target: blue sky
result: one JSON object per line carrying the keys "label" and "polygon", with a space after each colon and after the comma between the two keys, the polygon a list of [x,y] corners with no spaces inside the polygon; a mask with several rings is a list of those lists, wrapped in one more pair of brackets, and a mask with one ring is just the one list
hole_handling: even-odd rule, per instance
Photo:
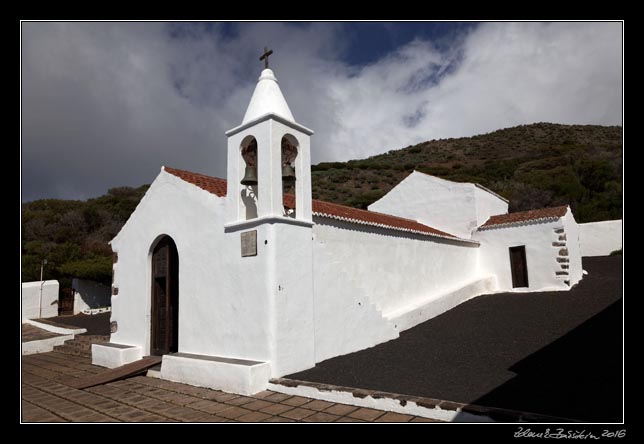
{"label": "blue sky", "polygon": [[110,187],[150,183],[163,165],[226,177],[226,131],[240,123],[263,65],[258,59],[265,45],[275,50],[270,62],[296,120],[316,132],[312,141],[313,162],[361,158],[437,138],[469,136],[512,126],[542,121],[572,124],[622,125],[622,23],[596,23],[350,22],[294,23],[268,22],[220,23],[110,22],[23,22],[21,38],[22,156],[22,201],[45,197],[84,199],[102,194]]}

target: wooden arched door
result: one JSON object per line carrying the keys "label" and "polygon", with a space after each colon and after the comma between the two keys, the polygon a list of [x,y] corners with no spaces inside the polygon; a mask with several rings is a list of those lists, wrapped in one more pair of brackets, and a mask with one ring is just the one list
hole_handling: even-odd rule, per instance
{"label": "wooden arched door", "polygon": [[161,355],[178,351],[178,324],[179,302],[179,276],[178,272],[179,266],[177,249],[175,243],[169,236],[165,236],[158,243],[154,249],[152,257],[152,293],[151,334],[151,355]]}

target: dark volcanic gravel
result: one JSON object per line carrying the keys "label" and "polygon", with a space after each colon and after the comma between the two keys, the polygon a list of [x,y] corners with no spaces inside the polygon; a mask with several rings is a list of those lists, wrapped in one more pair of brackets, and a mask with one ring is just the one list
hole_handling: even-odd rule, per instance
{"label": "dark volcanic gravel", "polygon": [[622,343],[623,321],[622,298],[622,256],[584,258],[582,267],[590,273],[569,292],[509,293],[480,296],[439,316],[402,333],[398,339],[358,352],[324,361],[312,369],[287,376],[294,379],[420,396],[525,411],[581,420],[603,422],[622,421]]}
{"label": "dark volcanic gravel", "polygon": [[76,315],[58,316],[45,319],[47,320],[56,323],[88,329],[85,335],[110,335],[110,321],[111,313],[107,312],[93,315],[78,314]]}

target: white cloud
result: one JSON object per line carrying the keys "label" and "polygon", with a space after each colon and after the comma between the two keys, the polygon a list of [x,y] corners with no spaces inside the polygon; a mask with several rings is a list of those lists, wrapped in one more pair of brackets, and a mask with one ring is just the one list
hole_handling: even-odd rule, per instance
{"label": "white cloud", "polygon": [[[621,62],[621,25],[613,23],[500,23],[485,24],[471,32],[463,42],[446,53],[438,53],[429,42],[416,41],[377,63],[366,67],[355,77],[337,77],[329,81],[328,89],[334,100],[335,125],[320,137],[330,141],[319,145],[330,149],[332,159],[347,159],[365,156],[429,139],[475,135],[506,127],[543,121],[573,124],[621,124],[622,71]],[[411,92],[405,88],[412,80],[425,79],[448,69],[436,82],[419,82]]]}
{"label": "white cloud", "polygon": [[343,24],[321,23],[302,25],[275,23],[245,23],[234,37],[222,31],[220,24],[209,27],[155,23],[24,23],[22,33],[22,125],[23,199],[42,197],[85,198],[103,193],[108,187],[151,182],[162,164],[223,176],[226,170],[225,130],[240,124],[261,66],[257,56],[266,44],[276,51],[270,60],[297,121],[315,130],[312,160],[344,160],[364,157],[433,138],[466,136],[524,123],[546,121],[566,123],[621,124],[622,28],[617,23],[511,23],[483,24],[439,51],[428,41],[416,40],[365,67],[353,67],[341,61],[347,50]]}

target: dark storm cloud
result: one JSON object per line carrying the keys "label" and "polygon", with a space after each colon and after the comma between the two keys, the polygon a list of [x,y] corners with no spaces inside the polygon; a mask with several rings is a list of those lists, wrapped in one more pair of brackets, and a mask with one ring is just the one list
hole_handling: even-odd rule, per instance
{"label": "dark storm cloud", "polygon": [[23,201],[42,197],[85,198],[103,194],[109,187],[150,183],[164,164],[224,177],[226,169],[225,131],[240,123],[262,66],[257,59],[265,44],[276,50],[270,61],[297,121],[317,131],[313,140],[313,161],[360,158],[432,138],[464,136],[533,121],[574,123],[621,124],[621,23],[504,23],[469,26],[451,39],[428,40],[429,32],[418,32],[419,37],[359,66],[350,52],[360,50],[352,24],[319,23],[303,24],[265,23],[222,24],[168,23],[22,23],[22,171]]}

